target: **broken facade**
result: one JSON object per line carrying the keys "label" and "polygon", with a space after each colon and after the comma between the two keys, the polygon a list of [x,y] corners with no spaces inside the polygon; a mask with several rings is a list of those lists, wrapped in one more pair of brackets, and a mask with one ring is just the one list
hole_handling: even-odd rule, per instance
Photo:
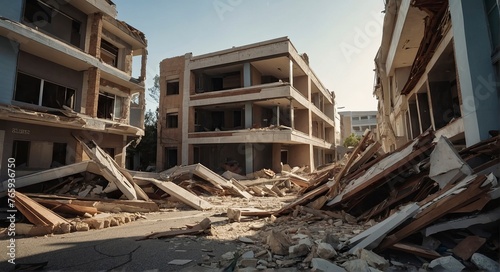
{"label": "broken facade", "polygon": [[160,65],[160,106],[158,122],[158,134],[157,165],[158,169],[167,169],[176,165],[200,163],[213,170],[230,170],[237,173],[250,173],[266,167],[281,172],[281,163],[293,165],[309,166],[312,171],[316,166],[333,161],[334,152],[332,148],[335,141],[334,108],[334,95],[324,87],[309,66],[307,54],[299,55],[288,38],[284,37],[198,56],[190,54],[163,60]]}
{"label": "broken facade", "polygon": [[[75,163],[86,159],[82,149],[71,134],[84,134],[86,138],[94,139],[104,149],[123,167],[126,163],[126,146],[133,140],[140,138],[144,133],[144,87],[147,42],[143,33],[127,24],[116,19],[117,13],[115,5],[110,1],[58,1],[30,0],[8,1],[2,0],[0,18],[0,62],[2,73],[0,77],[1,90],[0,95],[0,162],[6,162],[9,157],[16,158],[16,172],[46,169],[59,165]],[[136,55],[141,63],[140,72],[132,74],[132,62]],[[7,177],[7,169],[0,166],[2,179]]]}
{"label": "broken facade", "polygon": [[489,137],[489,130],[499,130],[498,116],[500,116],[499,97],[500,50],[499,9],[498,1],[493,0],[477,1],[459,1],[391,0],[386,5],[382,43],[376,58],[376,72],[374,92],[379,102],[378,128],[381,141],[385,151],[394,150],[431,128],[436,131],[436,135],[446,136],[456,145],[470,146]]}

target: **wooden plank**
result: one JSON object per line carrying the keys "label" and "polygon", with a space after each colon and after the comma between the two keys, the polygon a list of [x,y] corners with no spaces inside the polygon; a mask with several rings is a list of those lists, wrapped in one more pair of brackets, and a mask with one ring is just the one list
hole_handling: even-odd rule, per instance
{"label": "wooden plank", "polygon": [[375,142],[369,145],[365,150],[352,164],[352,165],[347,172],[348,173],[352,173],[369,160],[376,154],[381,147],[381,144],[377,141],[375,141]]}
{"label": "wooden plank", "polygon": [[484,176],[477,176],[471,184],[464,190],[457,194],[447,195],[423,210],[413,221],[395,233],[385,238],[380,245],[379,249],[383,250],[407,237],[408,236],[420,230],[446,214],[456,209],[466,205],[474,201],[486,193],[490,186],[480,187],[487,178]]}
{"label": "wooden plank", "polygon": [[19,192],[16,192],[15,199],[15,204],[17,209],[32,223],[36,226],[53,226],[55,227],[61,224],[70,224],[67,220],[61,217],[45,207],[31,199],[27,196]]}
{"label": "wooden plank", "polygon": [[477,236],[469,236],[464,239],[456,246],[453,248],[452,252],[463,260],[469,260],[472,255],[484,245],[487,240],[487,239]]}
{"label": "wooden plank", "polygon": [[154,179],[148,179],[155,185],[164,191],[177,199],[182,202],[196,209],[201,210],[208,210],[214,207],[208,202],[189,192],[183,188],[171,182],[164,182]]}
{"label": "wooden plank", "polygon": [[174,237],[180,235],[196,235],[204,233],[205,231],[211,227],[211,221],[209,218],[205,218],[198,224],[191,228],[186,229],[182,230],[175,230],[160,232],[153,233],[144,237],[145,238],[143,238],[137,240],[156,239]]}
{"label": "wooden plank", "polygon": [[337,194],[338,194],[338,190],[340,187],[341,180],[347,172],[351,166],[357,158],[358,154],[362,151],[362,149],[370,137],[371,135],[371,131],[367,130],[366,129],[364,137],[362,139],[358,144],[349,157],[345,165],[342,167],[340,173],[339,171],[335,177],[335,179],[336,183],[332,187],[328,193],[328,197],[330,198]]}
{"label": "wooden plank", "polygon": [[479,215],[466,216],[448,221],[441,223],[435,224],[426,228],[423,235],[427,236],[444,231],[456,229],[465,229],[473,225],[486,224],[494,222],[500,220],[500,207],[496,207],[498,208],[492,210],[485,213],[477,214]]}
{"label": "wooden plank", "polygon": [[[115,207],[116,207],[123,211],[128,212],[152,212],[159,211],[159,207],[156,203],[151,201],[133,200],[127,200],[107,199],[87,197],[84,198],[65,195],[53,195],[30,193],[26,193],[27,196],[46,199],[59,200],[68,200],[68,204],[74,204],[84,206],[96,207],[100,211],[111,211]],[[101,209],[98,205],[103,205],[105,210]]]}
{"label": "wooden plank", "polygon": [[429,249],[418,245],[409,244],[405,243],[397,243],[393,245],[392,244],[391,248],[405,252],[431,260],[442,257],[439,253],[434,250]]}
{"label": "wooden plank", "polygon": [[279,210],[274,213],[275,216],[278,216],[290,211],[294,209],[296,206],[301,205],[322,194],[328,191],[334,183],[334,181],[329,181],[331,182],[326,183],[311,191],[303,195],[302,196],[291,203],[283,207]]}
{"label": "wooden plank", "polygon": [[97,145],[94,141],[90,141],[87,143],[79,137],[75,136],[75,137],[80,143],[82,147],[85,152],[94,162],[98,164],[101,171],[101,175],[107,180],[117,186],[120,191],[130,200],[136,200],[137,196],[136,191],[133,185],[132,186],[133,181],[129,181],[122,173],[119,169],[120,168],[112,158]]}
{"label": "wooden plank", "polygon": [[98,211],[95,207],[91,207],[73,204],[66,203],[62,203],[56,200],[52,200],[36,198],[32,199],[53,211],[59,213],[83,216],[86,214],[95,215]]}
{"label": "wooden plank", "polygon": [[426,154],[432,147],[432,145],[424,136],[422,141],[428,144],[420,146],[420,141],[416,140],[405,148],[399,152],[395,152],[386,157],[368,170],[364,174],[357,178],[350,181],[348,186],[345,187],[345,189],[326,205],[331,206],[354,199],[358,199],[362,196],[370,193],[373,189],[386,183],[391,180],[390,176],[412,167],[416,160],[421,160],[427,156]]}

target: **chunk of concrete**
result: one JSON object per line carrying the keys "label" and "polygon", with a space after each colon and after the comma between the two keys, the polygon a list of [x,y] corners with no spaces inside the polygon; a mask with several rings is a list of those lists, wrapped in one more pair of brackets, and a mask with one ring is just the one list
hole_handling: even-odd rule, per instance
{"label": "chunk of concrete", "polygon": [[361,249],[358,252],[358,257],[363,260],[365,260],[370,267],[373,267],[380,270],[385,271],[390,267],[389,261],[388,261],[382,257],[375,253],[369,250]]}
{"label": "chunk of concrete", "polygon": [[441,136],[438,140],[436,145],[430,156],[430,161],[429,178],[437,182],[442,189],[446,184],[454,182],[464,177],[472,174],[472,170],[468,164],[464,161],[462,159],[449,140],[445,137]]}
{"label": "chunk of concrete", "polygon": [[347,271],[343,268],[327,260],[319,258],[313,258],[311,262],[311,267],[314,271],[323,272],[344,272]]}
{"label": "chunk of concrete", "polygon": [[280,255],[287,255],[289,252],[289,247],[291,246],[291,242],[288,236],[278,231],[273,230],[269,235],[267,238],[267,245],[269,245],[270,251],[275,254]]}
{"label": "chunk of concrete", "polygon": [[310,251],[310,247],[308,245],[304,244],[298,244],[289,247],[289,252],[290,257],[294,258],[296,257],[303,256],[307,255]]}
{"label": "chunk of concrete", "polygon": [[499,263],[482,254],[478,253],[474,253],[471,258],[471,261],[481,270],[489,272],[493,272],[500,271],[500,267]]}
{"label": "chunk of concrete", "polygon": [[446,272],[462,271],[465,267],[462,263],[453,257],[451,256],[447,256],[439,258],[438,258],[431,261],[428,268],[432,268],[433,271]]}
{"label": "chunk of concrete", "polygon": [[354,259],[356,260],[352,260],[344,262],[342,265],[348,272],[371,272],[371,270],[368,264],[365,260],[359,259]]}
{"label": "chunk of concrete", "polygon": [[330,259],[337,255],[337,253],[331,244],[325,243],[319,243],[317,249],[317,253],[320,258],[326,259]]}

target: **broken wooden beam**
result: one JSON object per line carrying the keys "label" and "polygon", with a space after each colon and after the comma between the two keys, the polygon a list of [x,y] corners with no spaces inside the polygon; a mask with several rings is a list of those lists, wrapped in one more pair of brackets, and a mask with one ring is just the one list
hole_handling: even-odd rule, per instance
{"label": "broken wooden beam", "polygon": [[161,181],[154,179],[146,179],[156,186],[170,195],[174,197],[180,201],[198,210],[207,210],[212,208],[213,206],[208,202],[191,193],[188,191],[172,182],[166,181]]}

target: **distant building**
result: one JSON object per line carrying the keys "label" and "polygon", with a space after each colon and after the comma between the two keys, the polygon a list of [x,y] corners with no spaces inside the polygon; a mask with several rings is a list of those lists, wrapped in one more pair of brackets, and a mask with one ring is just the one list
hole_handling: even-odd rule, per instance
{"label": "distant building", "polygon": [[362,136],[366,129],[375,131],[377,124],[377,111],[342,111],[344,112],[339,112],[340,116],[341,130],[341,134],[340,145],[342,145],[347,137],[348,137],[353,133],[358,136]]}
{"label": "distant building", "polygon": [[188,54],[163,60],[160,65],[160,103],[158,125],[157,169],[161,170],[177,165],[200,163],[215,171],[226,169],[243,173],[250,173],[266,167],[281,172],[281,163],[296,166],[307,166],[313,171],[317,166],[334,161],[335,126],[334,117],[334,95],[324,87],[309,66],[309,60],[305,54],[300,55],[287,37],[284,37],[197,56]]}
{"label": "distant building", "polygon": [[[80,0],[76,1],[0,0],[0,180],[7,178],[7,160],[15,158],[17,175],[85,160],[85,153],[72,135],[78,133],[88,139],[92,139],[112,156],[121,167],[126,166],[126,146],[144,134],[144,82],[146,71],[147,42],[143,33],[124,22],[117,20],[117,10],[112,1]],[[132,76],[133,56],[138,56],[140,70]]]}
{"label": "distant building", "polygon": [[500,12],[498,0],[460,0],[438,1],[416,0],[388,0],[386,4],[382,42],[376,57],[376,73],[374,85],[374,93],[378,100],[378,127],[380,140],[385,151],[391,151],[403,145],[430,128],[436,131],[437,136],[442,135],[448,137],[454,144],[468,146],[490,137],[490,131],[500,129],[499,117],[500,113],[499,83],[500,79]]}

